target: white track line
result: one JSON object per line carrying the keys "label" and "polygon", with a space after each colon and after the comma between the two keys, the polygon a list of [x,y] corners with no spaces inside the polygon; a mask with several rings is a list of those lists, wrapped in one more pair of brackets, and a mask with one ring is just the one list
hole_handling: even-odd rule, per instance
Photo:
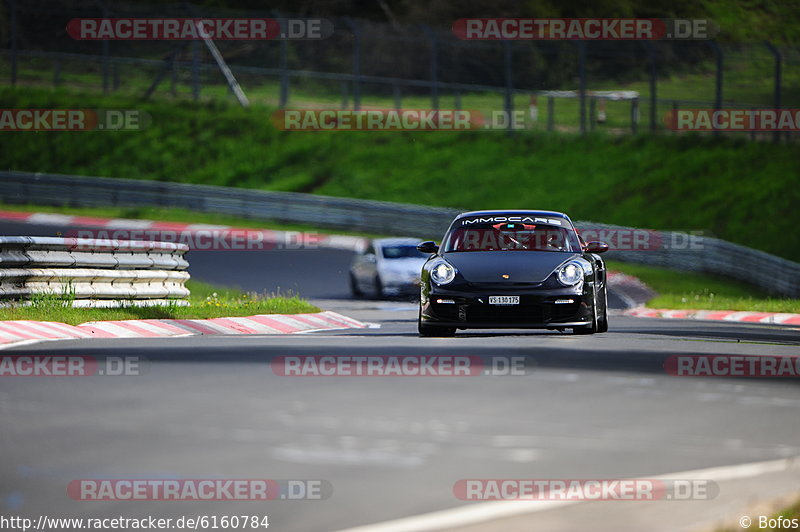
{"label": "white track line", "polygon": [[[338,532],[418,532],[442,530],[471,525],[492,520],[539,512],[565,506],[579,504],[584,501],[514,501],[481,502],[480,503],[362,526],[342,530]],[[800,456],[790,458],[679,472],[642,478],[663,480],[672,479],[706,479],[716,481],[723,481],[748,478],[800,467]]]}

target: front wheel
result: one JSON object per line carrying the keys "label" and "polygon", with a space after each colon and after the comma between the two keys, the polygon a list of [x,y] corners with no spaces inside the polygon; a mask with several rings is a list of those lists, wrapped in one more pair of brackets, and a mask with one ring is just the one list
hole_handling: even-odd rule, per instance
{"label": "front wheel", "polygon": [[380,277],[376,275],[374,282],[374,286],[373,299],[383,299],[384,295],[382,283]]}
{"label": "front wheel", "polygon": [[349,275],[350,292],[353,298],[356,299],[363,297],[363,293],[359,287],[356,279],[352,271]]}
{"label": "front wheel", "polygon": [[421,311],[418,320],[418,332],[421,337],[451,337],[455,336],[456,328],[454,327],[442,327],[427,325],[422,322],[421,315]]}
{"label": "front wheel", "polygon": [[603,298],[604,302],[602,315],[599,319],[598,324],[598,328],[597,332],[604,333],[608,331],[608,318],[607,295],[607,288],[603,288]]}
{"label": "front wheel", "polygon": [[599,332],[599,322],[597,310],[597,301],[595,296],[593,299],[592,318],[591,323],[585,326],[573,327],[572,330],[573,334],[578,335],[585,335],[594,334]]}

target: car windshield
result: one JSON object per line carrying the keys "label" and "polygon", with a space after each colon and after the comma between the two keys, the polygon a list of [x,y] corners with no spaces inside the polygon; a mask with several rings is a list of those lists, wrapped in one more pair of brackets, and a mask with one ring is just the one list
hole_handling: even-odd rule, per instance
{"label": "car windshield", "polygon": [[416,246],[410,245],[401,245],[397,246],[387,246],[382,248],[382,254],[385,259],[417,258],[426,258],[430,255],[421,252],[417,250]]}
{"label": "car windshield", "polygon": [[537,251],[570,252],[580,251],[580,245],[574,232],[562,227],[544,224],[499,223],[497,224],[478,224],[467,227],[460,227],[451,231],[445,239],[444,252],[506,251]]}

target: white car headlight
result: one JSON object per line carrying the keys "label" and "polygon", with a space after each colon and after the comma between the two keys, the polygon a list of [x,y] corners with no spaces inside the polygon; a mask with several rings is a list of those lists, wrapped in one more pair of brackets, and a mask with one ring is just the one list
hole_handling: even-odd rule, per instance
{"label": "white car headlight", "polygon": [[560,283],[566,286],[574,286],[583,280],[584,270],[580,264],[576,262],[569,262],[563,266],[558,270],[557,277]]}
{"label": "white car headlight", "polygon": [[444,260],[440,260],[431,267],[431,279],[438,285],[444,285],[452,282],[456,274],[455,268]]}

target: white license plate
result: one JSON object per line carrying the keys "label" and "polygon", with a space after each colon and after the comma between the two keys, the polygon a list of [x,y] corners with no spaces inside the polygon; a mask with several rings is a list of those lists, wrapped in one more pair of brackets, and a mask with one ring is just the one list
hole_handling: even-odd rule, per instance
{"label": "white license plate", "polygon": [[520,301],[519,296],[489,296],[489,304],[494,305],[518,305]]}

